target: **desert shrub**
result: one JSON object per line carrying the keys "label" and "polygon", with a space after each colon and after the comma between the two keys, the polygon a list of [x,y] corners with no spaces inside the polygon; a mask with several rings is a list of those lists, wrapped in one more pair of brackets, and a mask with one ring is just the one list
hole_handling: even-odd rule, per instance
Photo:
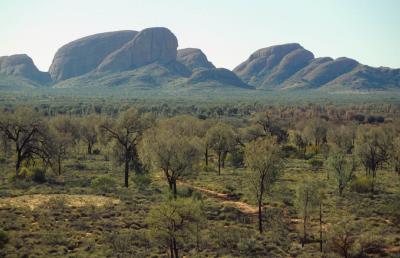
{"label": "desert shrub", "polygon": [[360,176],[362,177],[358,177],[352,180],[350,187],[350,190],[354,192],[361,193],[366,193],[370,192],[373,186],[373,179],[369,177],[365,176]]}
{"label": "desert shrub", "polygon": [[44,183],[46,180],[46,170],[42,168],[34,168],[30,170],[29,169],[28,178],[31,180],[38,183]]}
{"label": "desert shrub", "polygon": [[231,153],[231,154],[228,158],[232,166],[236,168],[240,168],[244,166],[244,153],[243,148],[235,148]]}
{"label": "desert shrub", "polygon": [[118,185],[117,180],[110,176],[98,176],[98,177],[94,179],[91,183],[91,187],[98,191],[105,193],[110,193],[115,191]]}
{"label": "desert shrub", "polygon": [[141,175],[136,175],[133,177],[133,181],[137,187],[141,190],[143,190],[147,189],[151,182],[151,178],[146,174],[139,174]]}
{"label": "desert shrub", "polygon": [[282,154],[285,158],[294,157],[299,154],[297,148],[293,147],[295,146],[289,145],[284,145],[283,147],[282,145],[281,151],[282,149]]}
{"label": "desert shrub", "polygon": [[260,245],[257,240],[254,236],[248,236],[250,237],[238,239],[240,240],[239,241],[237,245],[239,251],[244,254],[247,255],[253,254],[256,250],[261,248]]}
{"label": "desert shrub", "polygon": [[253,232],[250,233],[248,229],[244,229],[235,227],[230,227],[216,226],[210,233],[209,239],[213,239],[215,244],[217,248],[236,249],[241,241],[242,241],[241,246],[243,249],[245,243],[243,241],[249,237]]}
{"label": "desert shrub", "polygon": [[228,196],[230,198],[234,200],[239,200],[241,198],[242,194],[237,192],[237,190],[235,186],[231,184],[227,184],[225,187],[226,191],[224,191]]}
{"label": "desert shrub", "polygon": [[4,246],[9,240],[8,234],[4,231],[0,230],[0,248],[3,248]]}
{"label": "desert shrub", "polygon": [[72,169],[81,171],[87,168],[86,167],[84,164],[83,164],[79,162],[77,162],[73,164],[66,166],[71,168],[72,168]]}
{"label": "desert shrub", "polygon": [[354,120],[361,123],[364,122],[365,118],[366,117],[362,114],[356,114],[355,116],[354,114],[353,120]]}
{"label": "desert shrub", "polygon": [[215,169],[210,163],[207,167],[204,163],[201,163],[199,167],[200,170],[206,172],[210,172],[215,171]]}
{"label": "desert shrub", "polygon": [[310,158],[311,158],[316,154],[319,152],[319,146],[315,145],[309,145],[311,146],[307,146],[306,151],[306,156]]}
{"label": "desert shrub", "polygon": [[309,160],[308,163],[310,165],[313,172],[317,172],[319,170],[323,167],[323,161],[318,159],[312,158],[314,159]]}
{"label": "desert shrub", "polygon": [[334,225],[328,236],[328,246],[331,251],[343,257],[352,257],[356,255],[357,251],[357,239],[360,233],[360,225],[352,221],[348,217],[340,221]]}
{"label": "desert shrub", "polygon": [[97,149],[95,149],[91,152],[95,155],[99,155],[101,152],[101,150],[96,148]]}
{"label": "desert shrub", "polygon": [[32,173],[28,167],[24,166],[20,168],[17,175],[17,179],[27,179],[29,174],[33,174]]}

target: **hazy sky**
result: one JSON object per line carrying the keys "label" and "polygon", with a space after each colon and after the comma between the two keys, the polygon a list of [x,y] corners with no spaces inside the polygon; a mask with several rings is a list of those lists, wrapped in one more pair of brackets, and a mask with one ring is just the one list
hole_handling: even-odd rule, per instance
{"label": "hazy sky", "polygon": [[200,48],[216,66],[232,68],[249,57],[251,53],[260,48],[283,43],[297,42],[317,56],[330,56],[334,57],[347,56],[372,66],[381,66],[400,67],[400,0],[277,0],[273,1],[265,0],[0,0],[0,56],[21,53],[25,53],[32,57],[36,65],[42,70],[47,70],[57,49],[64,44],[81,37],[101,32],[126,29],[139,30],[149,27],[160,26],[168,27],[178,38],[179,48],[192,47]]}

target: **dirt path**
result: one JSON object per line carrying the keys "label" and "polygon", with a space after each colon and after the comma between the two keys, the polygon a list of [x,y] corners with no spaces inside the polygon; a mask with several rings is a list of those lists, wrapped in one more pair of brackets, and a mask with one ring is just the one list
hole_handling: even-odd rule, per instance
{"label": "dirt path", "polygon": [[98,207],[103,206],[107,204],[117,204],[121,201],[115,198],[93,195],[80,195],[58,194],[35,194],[31,195],[25,195],[13,197],[0,198],[0,209],[8,206],[28,208],[32,210],[43,204],[47,203],[50,201],[59,201],[63,202],[66,206],[73,207],[80,207],[93,205]]}
{"label": "dirt path", "polygon": [[218,200],[223,204],[228,206],[232,206],[236,208],[246,215],[254,216],[257,215],[258,209],[256,206],[253,206],[244,202],[232,200],[227,194],[220,193],[216,191],[197,186],[195,186],[186,182],[179,181],[178,184],[179,185],[185,186],[205,194],[208,196]]}

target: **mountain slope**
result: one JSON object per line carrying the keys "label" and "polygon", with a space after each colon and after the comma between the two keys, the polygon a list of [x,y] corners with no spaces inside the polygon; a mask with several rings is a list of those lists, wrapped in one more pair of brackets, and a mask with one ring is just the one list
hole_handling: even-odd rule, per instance
{"label": "mountain slope", "polygon": [[12,76],[17,78],[21,77],[39,84],[46,83],[50,81],[50,77],[48,73],[39,71],[38,68],[34,65],[33,61],[30,57],[25,54],[16,54],[18,55],[4,56],[0,57],[0,74],[8,76]]}
{"label": "mountain slope", "polygon": [[56,53],[49,69],[49,73],[54,81],[59,81],[82,75],[96,69],[106,56],[120,48],[134,37],[139,32],[133,31],[117,31],[113,32],[100,33],[75,40],[61,47]]}
{"label": "mountain slope", "polygon": [[313,89],[334,90],[338,89],[357,90],[371,90],[400,89],[399,73],[400,69],[381,68],[376,68],[363,65],[352,59],[344,57],[333,59],[329,57],[315,58],[312,53],[296,43],[292,43],[264,48],[256,51],[244,62],[235,68],[234,71],[243,81],[260,89]]}

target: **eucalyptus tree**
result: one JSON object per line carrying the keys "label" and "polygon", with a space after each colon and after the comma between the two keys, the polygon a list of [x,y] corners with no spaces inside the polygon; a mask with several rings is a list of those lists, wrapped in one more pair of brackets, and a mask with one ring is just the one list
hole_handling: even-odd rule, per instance
{"label": "eucalyptus tree", "polygon": [[224,123],[218,123],[210,128],[207,132],[206,137],[209,144],[212,150],[217,154],[218,170],[218,175],[222,174],[221,173],[221,165],[223,164],[223,160],[225,153],[229,151],[236,143],[236,137],[232,127]]}
{"label": "eucalyptus tree", "polygon": [[137,146],[145,129],[149,128],[151,124],[151,119],[139,113],[138,110],[132,108],[120,114],[117,119],[110,119],[103,121],[100,127],[107,140],[113,141],[117,149],[117,157],[124,165],[124,182],[126,188],[129,184],[129,176],[130,166],[132,165],[136,173],[143,173],[143,168],[139,159]]}
{"label": "eucalyptus tree", "polygon": [[9,112],[5,112],[0,115],[0,132],[10,141],[14,144],[15,153],[16,158],[15,163],[15,171],[17,175],[21,166],[24,161],[29,161],[35,158],[41,158],[48,164],[50,154],[47,147],[48,126],[37,112],[27,108],[18,108],[15,112],[11,113]]}
{"label": "eucalyptus tree", "polygon": [[173,118],[159,122],[156,126],[146,131],[140,146],[140,157],[144,164],[156,170],[161,169],[168,183],[169,187],[175,199],[177,196],[177,181],[189,175],[194,175],[194,166],[197,162],[200,154],[197,143],[197,138],[188,136],[182,133],[177,132],[176,128],[179,124],[181,120]]}
{"label": "eucalyptus tree", "polygon": [[346,155],[346,151],[336,148],[332,152],[328,160],[328,164],[337,184],[339,195],[341,196],[344,190],[348,185],[353,178],[354,177],[354,173],[356,169],[356,161],[354,155]]}
{"label": "eucalyptus tree", "polygon": [[274,138],[262,138],[248,143],[245,148],[245,165],[252,171],[249,175],[249,181],[258,205],[258,228],[260,233],[263,233],[262,214],[263,202],[266,194],[270,191],[272,187],[277,180],[282,168],[283,160],[279,146]]}

